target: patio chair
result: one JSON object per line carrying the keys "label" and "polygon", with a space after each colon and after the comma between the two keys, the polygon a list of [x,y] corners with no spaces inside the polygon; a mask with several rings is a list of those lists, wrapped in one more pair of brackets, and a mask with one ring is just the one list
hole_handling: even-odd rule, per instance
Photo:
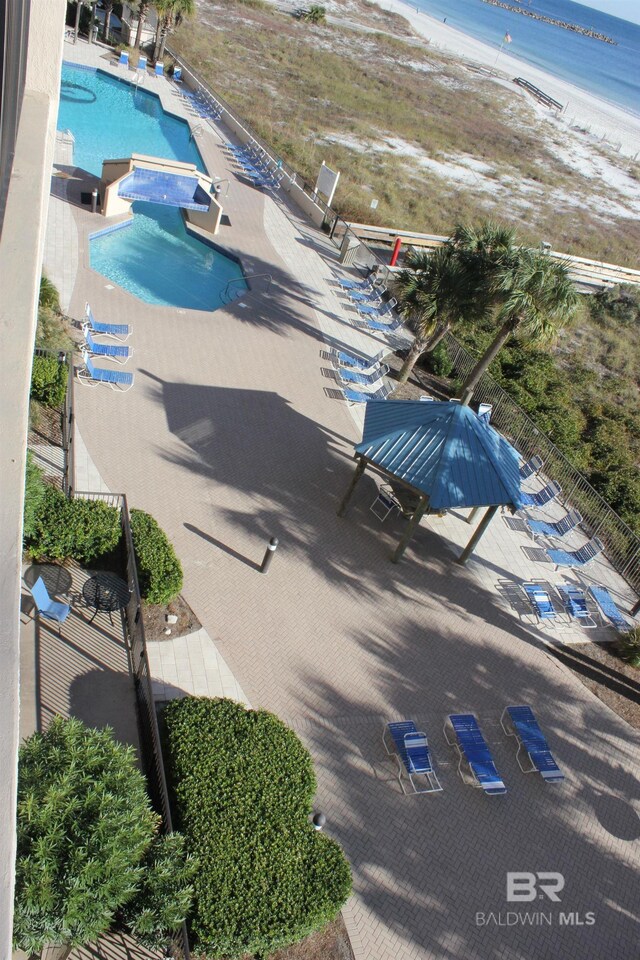
{"label": "patio chair", "polygon": [[566,583],[555,584],[555,588],[560,596],[562,603],[570,619],[579,620],[584,628],[595,628],[597,625],[588,608],[587,603],[587,597],[584,591],[579,587],[575,585]]}
{"label": "patio chair", "polygon": [[389,314],[397,304],[396,298],[392,298],[381,307],[378,308],[373,305],[355,303],[359,314],[365,317],[370,317],[378,321]]}
{"label": "patio chair", "polygon": [[393,332],[402,327],[403,323],[402,319],[400,317],[396,317],[389,322],[378,320],[363,318],[362,322],[366,325],[367,329],[372,330],[380,331],[388,333]]}
{"label": "patio chair", "polygon": [[[531,707],[524,705],[506,707],[501,717],[501,725],[506,735],[516,737],[518,744],[516,759],[521,770],[525,773],[539,772],[546,783],[556,783],[561,782],[566,778],[558,766],[550,750],[546,739],[536,719]],[[529,759],[529,767],[523,767],[520,757],[521,751],[525,751]],[[511,724],[511,730],[505,726],[505,713],[509,716]]]}
{"label": "patio chair", "polygon": [[99,382],[107,383],[113,389],[125,392],[133,386],[134,382],[134,374],[128,372],[97,367],[93,363],[86,349],[82,349],[84,367],[78,368],[77,372],[80,382],[93,385]]}
{"label": "patio chair", "polygon": [[566,551],[547,548],[545,552],[549,558],[555,565],[557,570],[560,566],[579,567],[584,567],[604,550],[604,546],[598,538],[594,537],[587,543],[577,550],[573,551]]}
{"label": "patio chair", "polygon": [[175,83],[182,83],[182,68],[178,66],[175,66],[173,71],[172,78]]}
{"label": "patio chair", "polygon": [[132,354],[134,350],[126,345],[114,344],[104,344],[96,342],[92,336],[90,324],[87,321],[82,328],[87,352],[92,355],[109,357],[119,363],[125,363]]}
{"label": "patio chair", "polygon": [[549,522],[529,519],[525,516],[524,521],[534,540],[539,536],[545,536],[554,539],[558,539],[562,538],[582,522],[582,516],[577,510],[573,509],[565,514],[559,521]]}
{"label": "patio chair", "polygon": [[340,379],[343,383],[354,383],[362,387],[372,388],[378,386],[389,371],[389,367],[384,363],[370,373],[364,373],[350,369],[339,368],[337,372]]}
{"label": "patio chair", "polygon": [[537,455],[535,455],[520,467],[520,479],[524,481],[539,471],[544,466],[544,461]]}
{"label": "patio chair", "polygon": [[631,629],[631,625],[621,613],[607,588],[600,585],[591,584],[588,588],[588,592],[595,602],[599,610],[603,623],[609,622],[620,632],[624,633]]}
{"label": "patio chair", "polygon": [[554,481],[550,481],[547,485],[540,490],[534,493],[528,493],[521,490],[521,501],[524,506],[529,506],[540,507],[545,505],[555,499],[562,491],[560,485]]}
{"label": "patio chair", "polygon": [[[414,794],[437,792],[443,790],[435,773],[426,735],[422,732],[418,731],[413,721],[397,721],[388,723],[384,726],[382,736],[383,744],[388,755],[394,756],[398,765],[398,778],[403,794],[407,794],[403,780],[405,772]],[[414,777],[423,776],[428,784],[424,789],[419,789],[414,781]],[[391,736],[394,748],[390,749],[386,739],[387,733]]]}
{"label": "patio chair", "polygon": [[395,510],[402,511],[402,507],[389,484],[383,484],[378,490],[376,497],[370,507],[371,512],[382,522]]}
{"label": "patio chair", "polygon": [[373,358],[361,357],[346,351],[340,351],[333,349],[328,352],[333,362],[343,367],[357,369],[360,373],[368,372],[375,368],[386,354],[390,351],[382,347]]}
{"label": "patio chair", "polygon": [[33,586],[29,588],[37,610],[38,615],[57,622],[59,634],[61,630],[61,624],[68,618],[70,611],[70,605],[63,602],[51,600],[43,580],[40,576],[36,581]]}
{"label": "patio chair", "polygon": [[128,339],[132,332],[132,327],[126,324],[113,324],[102,322],[96,322],[88,301],[85,305],[85,311],[86,319],[90,326],[93,332],[112,337],[117,340],[124,341]]}
{"label": "patio chair", "polygon": [[551,598],[549,594],[540,584],[532,582],[522,583],[522,586],[530,605],[537,619],[538,623],[544,621],[548,623],[553,623],[559,621],[560,617],[558,612],[554,606]]}
{"label": "patio chair", "polygon": [[344,290],[364,290],[370,287],[373,281],[369,278],[365,278],[361,280],[343,279],[339,278],[337,282]]}
{"label": "patio chair", "polygon": [[[482,788],[486,795],[501,795],[507,793],[506,788],[498,772],[487,744],[474,715],[470,714],[450,715],[445,723],[443,732],[448,744],[456,747],[459,755],[458,772],[463,780],[462,765],[464,761],[467,765],[474,781],[474,786]],[[450,741],[447,731],[448,723],[456,739]]]}
{"label": "patio chair", "polygon": [[366,289],[357,291],[346,291],[351,301],[358,304],[374,306],[381,301],[383,294],[387,292],[386,287],[378,286],[372,283],[370,287]]}
{"label": "patio chair", "polygon": [[137,70],[144,74],[147,69],[147,57],[143,55],[140,55],[137,66]]}
{"label": "patio chair", "polygon": [[156,78],[164,76],[164,63],[162,62],[155,63],[154,74]]}
{"label": "patio chair", "polygon": [[342,393],[347,402],[351,404],[367,402],[374,400],[385,400],[393,391],[393,387],[384,383],[380,390],[369,392],[360,391],[346,387],[342,388]]}
{"label": "patio chair", "polygon": [[477,416],[479,420],[487,425],[490,425],[491,416],[493,405],[488,403],[480,403],[478,407]]}
{"label": "patio chair", "polygon": [[122,51],[119,58],[118,65],[127,68],[129,67],[129,53],[126,51]]}

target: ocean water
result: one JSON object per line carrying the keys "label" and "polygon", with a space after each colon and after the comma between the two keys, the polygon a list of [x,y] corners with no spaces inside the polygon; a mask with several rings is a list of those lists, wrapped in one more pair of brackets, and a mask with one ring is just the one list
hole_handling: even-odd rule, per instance
{"label": "ocean water", "polygon": [[[504,45],[503,51],[640,116],[640,26],[568,0],[523,0],[522,7],[533,12],[590,28],[617,40],[616,46],[476,0],[410,0],[412,5],[427,14],[442,20],[446,17],[448,24],[475,38],[494,46],[497,55],[506,32],[512,37],[512,43]],[[515,0],[504,0],[514,6],[520,6]]]}

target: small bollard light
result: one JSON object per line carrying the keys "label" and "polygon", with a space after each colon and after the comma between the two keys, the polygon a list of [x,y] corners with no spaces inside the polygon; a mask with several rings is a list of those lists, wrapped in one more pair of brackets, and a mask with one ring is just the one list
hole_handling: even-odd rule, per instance
{"label": "small bollard light", "polygon": [[322,830],[326,823],[326,816],[321,812],[316,812],[312,818],[312,822],[314,829],[318,831]]}
{"label": "small bollard light", "polygon": [[92,213],[96,213],[98,204],[98,189],[94,188],[92,191],[91,197]]}
{"label": "small bollard light", "polygon": [[278,546],[278,538],[272,537],[267,546],[263,560],[260,569],[260,573],[267,573],[269,567],[271,563],[276,550]]}

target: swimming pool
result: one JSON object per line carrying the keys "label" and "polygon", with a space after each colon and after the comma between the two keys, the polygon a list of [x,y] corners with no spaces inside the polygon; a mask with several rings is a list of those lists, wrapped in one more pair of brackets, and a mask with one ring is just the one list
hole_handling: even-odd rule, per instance
{"label": "swimming pool", "polygon": [[[186,233],[179,209],[139,202],[132,206],[133,220],[124,228],[90,240],[90,259],[92,268],[146,303],[211,311],[223,304],[229,280],[237,281],[230,286],[231,299],[246,287],[240,263]],[[62,71],[58,129],[70,130],[74,137],[74,165],[94,175],[101,176],[103,159],[125,158],[137,153],[194,163],[201,171],[208,172],[186,121],[165,113],[157,95],[96,70],[65,64]]]}

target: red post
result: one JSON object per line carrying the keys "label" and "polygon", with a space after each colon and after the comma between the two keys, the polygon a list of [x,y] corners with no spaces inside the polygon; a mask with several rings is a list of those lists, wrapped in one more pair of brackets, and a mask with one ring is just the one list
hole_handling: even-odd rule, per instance
{"label": "red post", "polygon": [[394,247],[390,263],[391,267],[395,266],[397,261],[402,241],[401,237],[397,237],[395,241]]}

